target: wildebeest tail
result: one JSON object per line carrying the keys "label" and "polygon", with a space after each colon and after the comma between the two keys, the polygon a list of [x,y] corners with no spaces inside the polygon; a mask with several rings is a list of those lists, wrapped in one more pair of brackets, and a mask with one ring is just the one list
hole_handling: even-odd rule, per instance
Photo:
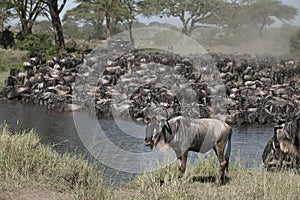
{"label": "wildebeest tail", "polygon": [[227,147],[225,155],[226,162],[226,166],[225,167],[228,173],[229,160],[231,151],[231,140],[232,130],[230,127],[230,131],[229,133]]}

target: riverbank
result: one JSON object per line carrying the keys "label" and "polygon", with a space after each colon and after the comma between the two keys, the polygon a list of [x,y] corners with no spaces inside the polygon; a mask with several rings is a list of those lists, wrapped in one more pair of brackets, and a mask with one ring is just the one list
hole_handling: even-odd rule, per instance
{"label": "riverbank", "polygon": [[214,182],[214,177],[217,172],[218,168],[215,156],[201,160],[195,165],[188,164],[186,174],[180,179],[177,178],[177,169],[175,164],[169,167],[164,168],[156,172],[140,175],[136,179],[117,188],[113,188],[104,184],[102,176],[102,172],[89,165],[83,158],[76,158],[69,155],[61,155],[54,151],[51,147],[40,144],[38,137],[34,131],[11,131],[5,126],[0,128],[0,199],[87,199],[91,200],[96,199],[202,199],[299,199],[300,193],[299,174],[292,172],[283,172],[271,173],[258,168],[252,169],[247,169],[242,165],[231,163],[229,167],[229,173],[225,173],[227,182],[224,186],[216,186]]}
{"label": "riverbank", "polygon": [[50,147],[41,144],[37,135],[34,131],[11,131],[5,125],[0,128],[0,199],[69,199],[106,199],[110,193],[108,187],[104,185],[102,174],[93,167],[88,165],[84,158],[72,156],[68,154],[62,155],[56,152]]}

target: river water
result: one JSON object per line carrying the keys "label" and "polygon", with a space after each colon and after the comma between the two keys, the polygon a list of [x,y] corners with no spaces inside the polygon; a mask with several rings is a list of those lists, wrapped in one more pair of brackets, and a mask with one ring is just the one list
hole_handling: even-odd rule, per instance
{"label": "river water", "polygon": [[[51,145],[58,151],[62,153],[67,152],[84,155],[90,162],[97,163],[102,168],[105,179],[107,183],[117,183],[126,182],[145,169],[150,170],[156,170],[148,166],[150,162],[156,161],[161,163],[165,154],[158,150],[152,151],[143,145],[145,130],[145,125],[126,120],[98,119],[91,116],[86,112],[68,113],[52,111],[48,112],[45,107],[30,105],[25,105],[15,101],[0,100],[0,124],[7,123],[10,128],[35,129],[39,135],[42,143]],[[273,135],[273,127],[251,126],[245,127],[233,128],[231,160],[242,164],[249,168],[262,166],[261,156],[264,148],[267,142]],[[193,164],[199,160],[199,154],[191,153],[188,160]],[[173,162],[174,159],[169,161]]]}

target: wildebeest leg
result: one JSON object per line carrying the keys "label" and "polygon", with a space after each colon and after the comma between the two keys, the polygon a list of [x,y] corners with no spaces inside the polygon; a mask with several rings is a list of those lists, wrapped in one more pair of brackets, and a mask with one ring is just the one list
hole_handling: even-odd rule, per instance
{"label": "wildebeest leg", "polygon": [[225,180],[224,179],[224,173],[226,165],[226,161],[227,162],[224,155],[224,149],[225,145],[217,144],[214,148],[215,153],[216,153],[220,164],[219,175],[217,177],[216,182],[219,184],[224,184]]}
{"label": "wildebeest leg", "polygon": [[181,177],[185,172],[187,159],[188,153],[188,151],[185,151],[185,152],[181,154],[181,155],[178,159],[178,164],[179,170],[181,174]]}

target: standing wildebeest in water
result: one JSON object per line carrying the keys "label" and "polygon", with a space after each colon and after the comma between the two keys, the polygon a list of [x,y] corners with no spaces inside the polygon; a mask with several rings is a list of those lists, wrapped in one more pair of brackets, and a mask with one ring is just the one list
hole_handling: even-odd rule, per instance
{"label": "standing wildebeest in water", "polygon": [[[229,159],[231,148],[231,138],[232,130],[230,126],[224,122],[217,119],[210,119],[206,118],[198,119],[191,119],[180,116],[168,120],[153,118],[147,126],[146,131],[145,145],[155,149],[158,143],[161,147],[170,146],[174,150],[178,160],[179,171],[183,174],[185,172],[188,153],[190,151],[205,153],[213,148],[218,158],[220,165],[220,169],[219,174],[216,180],[218,184],[224,184],[224,173],[225,169],[228,169]],[[227,150],[224,156],[224,151],[227,141],[228,141]]]}

